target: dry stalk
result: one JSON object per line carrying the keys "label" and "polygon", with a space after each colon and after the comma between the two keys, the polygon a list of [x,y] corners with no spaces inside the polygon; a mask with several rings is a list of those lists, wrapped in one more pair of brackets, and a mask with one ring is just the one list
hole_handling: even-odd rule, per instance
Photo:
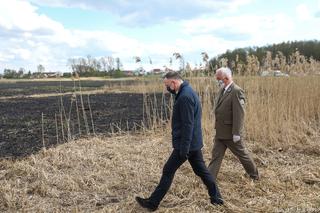
{"label": "dry stalk", "polygon": [[86,134],[89,135],[90,133],[88,122],[87,117],[85,110],[84,103],[82,95],[81,82],[80,78],[78,82],[79,84],[79,89],[80,99],[82,111],[84,121],[86,130]]}
{"label": "dry stalk", "polygon": [[56,136],[57,144],[59,144],[59,135],[58,124],[57,115],[55,112],[55,122],[56,132]]}
{"label": "dry stalk", "polygon": [[91,108],[90,100],[89,95],[88,93],[87,100],[89,109],[91,122],[93,134],[95,135],[96,134],[95,131],[94,123],[93,116]]}
{"label": "dry stalk", "polygon": [[74,79],[73,78],[74,88],[74,94],[76,109],[77,118],[78,130],[79,136],[81,136],[81,130],[80,115],[78,101],[78,100],[76,92],[76,83]]}
{"label": "dry stalk", "polygon": [[47,148],[45,146],[45,140],[44,136],[45,138],[44,134],[45,136],[44,129],[44,115],[42,111],[41,118],[41,123],[42,137],[42,141],[43,149]]}

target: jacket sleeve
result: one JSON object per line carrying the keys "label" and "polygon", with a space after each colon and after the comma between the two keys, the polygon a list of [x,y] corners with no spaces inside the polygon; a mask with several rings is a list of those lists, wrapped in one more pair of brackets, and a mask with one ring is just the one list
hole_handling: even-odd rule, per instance
{"label": "jacket sleeve", "polygon": [[194,124],[194,115],[195,107],[193,102],[190,97],[183,97],[182,101],[180,105],[180,113],[182,125],[181,128],[181,135],[180,150],[180,154],[183,158],[184,157],[189,153],[190,145],[192,140]]}
{"label": "jacket sleeve", "polygon": [[245,97],[244,93],[242,89],[239,89],[234,92],[232,99],[232,106],[233,120],[232,125],[233,123],[232,130],[232,134],[235,135],[241,135],[241,134],[243,127],[244,122],[245,106]]}

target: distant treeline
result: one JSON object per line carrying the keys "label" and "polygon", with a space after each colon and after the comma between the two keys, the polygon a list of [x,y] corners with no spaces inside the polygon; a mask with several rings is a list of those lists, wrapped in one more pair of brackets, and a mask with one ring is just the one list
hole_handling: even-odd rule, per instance
{"label": "distant treeline", "polygon": [[287,63],[290,63],[290,57],[299,52],[299,55],[303,55],[307,60],[313,60],[320,61],[320,41],[316,40],[311,40],[309,41],[292,41],[284,42],[277,44],[269,45],[261,47],[253,47],[239,48],[232,50],[228,50],[224,53],[215,57],[210,60],[210,67],[215,68],[221,65],[221,60],[225,59],[228,66],[230,67],[235,66],[234,63],[246,64],[247,62],[248,56],[255,56],[261,65],[263,65],[267,56],[268,52],[274,60],[278,56],[284,57]]}
{"label": "distant treeline", "polygon": [[[197,68],[191,69],[189,63],[184,60],[182,54],[178,53],[172,54],[181,64],[180,71],[187,73],[192,73],[204,75],[212,74],[218,67],[225,66],[229,67],[238,75],[260,75],[264,71],[280,70],[285,73],[291,75],[320,74],[320,41],[314,40],[309,41],[292,41],[260,47],[253,47],[239,48],[232,50],[228,50],[224,53],[217,56],[209,60],[209,57],[206,52],[201,53],[203,58],[204,66],[199,66],[202,68]],[[4,69],[3,75],[0,74],[0,78],[32,78],[55,77],[59,76],[66,77],[76,76],[87,77],[95,76],[100,77],[123,77],[137,73],[140,75],[146,74],[142,66],[140,57],[134,57],[135,61],[140,67],[135,70],[123,70],[123,65],[119,58],[114,58],[110,56],[95,58],[88,55],[87,57],[73,58],[68,59],[68,65],[72,72],[68,73],[59,74],[59,72],[45,72],[44,65],[38,64],[36,73],[26,72],[25,68],[21,68],[17,71],[12,69]],[[170,59],[170,64],[173,62]],[[152,63],[150,58],[150,65]]]}

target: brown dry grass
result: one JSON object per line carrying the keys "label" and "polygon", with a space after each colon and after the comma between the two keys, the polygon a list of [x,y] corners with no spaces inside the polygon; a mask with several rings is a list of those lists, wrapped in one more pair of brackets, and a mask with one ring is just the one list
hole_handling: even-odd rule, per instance
{"label": "brown dry grass", "polygon": [[[262,177],[260,181],[254,182],[243,176],[244,170],[236,158],[228,151],[225,157],[217,180],[227,205],[218,207],[210,205],[207,193],[199,178],[194,175],[189,164],[185,164],[178,170],[171,189],[161,204],[159,212],[320,212],[320,134],[319,130],[320,96],[320,77],[291,78],[237,78],[236,82],[248,92],[245,139],[259,168]],[[134,201],[135,195],[148,196],[159,181],[162,167],[171,151],[170,131],[169,124],[167,128],[141,134],[116,136],[108,138],[95,138],[73,141],[20,160],[1,159],[0,164],[0,211],[14,212],[18,211],[39,212],[144,212]],[[203,124],[205,143],[204,151],[205,161],[209,162],[212,145],[213,127],[212,98],[217,90],[212,79],[193,78],[191,82],[194,88],[199,91],[203,106]],[[142,87],[146,91],[151,91],[158,85],[154,85],[150,88]]]}
{"label": "brown dry grass", "polygon": [[[170,135],[157,132],[143,135],[127,135],[108,138],[96,138],[74,141],[23,159],[14,161],[4,159],[0,163],[0,211],[48,212],[143,212],[134,200],[135,195],[148,196],[159,180],[162,167],[171,151]],[[258,152],[261,148],[256,145],[249,144],[250,149],[255,150],[254,158],[257,162],[262,176],[260,181],[254,182],[243,176],[244,171],[233,155],[227,152],[219,177],[219,185],[226,202],[226,206],[218,207],[210,205],[207,193],[199,178],[194,175],[189,164],[185,164],[178,170],[171,189],[161,204],[159,212],[315,212],[320,209],[320,198],[319,194],[320,186],[319,154],[302,153],[292,149],[281,153],[275,149],[264,149]],[[211,145],[207,144],[204,148],[205,158],[208,162]],[[314,143],[319,148],[319,138],[314,138]]]}

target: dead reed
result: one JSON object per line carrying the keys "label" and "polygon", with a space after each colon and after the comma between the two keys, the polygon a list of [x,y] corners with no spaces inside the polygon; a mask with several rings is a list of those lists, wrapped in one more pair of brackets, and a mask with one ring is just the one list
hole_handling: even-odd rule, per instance
{"label": "dead reed", "polygon": [[[141,135],[125,135],[108,138],[101,138],[83,139],[60,145],[24,159],[15,161],[5,160],[0,160],[0,211],[5,212],[20,211],[31,212],[144,212],[134,201],[135,195],[148,196],[159,180],[162,167],[171,150],[170,134],[161,132],[152,132]],[[258,161],[262,179],[258,182],[253,182],[242,175],[244,173],[237,160],[228,152],[225,158],[218,179],[220,188],[226,202],[225,206],[217,207],[211,205],[206,191],[200,179],[196,177],[188,164],[183,165],[178,171],[171,189],[163,201],[158,212],[317,212],[320,208],[319,204],[320,198],[318,192],[320,188],[319,167],[319,156],[306,154],[292,150],[280,152],[272,148],[267,148],[258,155],[265,160],[264,164]],[[210,147],[205,146],[204,150],[207,155]],[[256,145],[249,144],[250,148],[255,148]]]}

